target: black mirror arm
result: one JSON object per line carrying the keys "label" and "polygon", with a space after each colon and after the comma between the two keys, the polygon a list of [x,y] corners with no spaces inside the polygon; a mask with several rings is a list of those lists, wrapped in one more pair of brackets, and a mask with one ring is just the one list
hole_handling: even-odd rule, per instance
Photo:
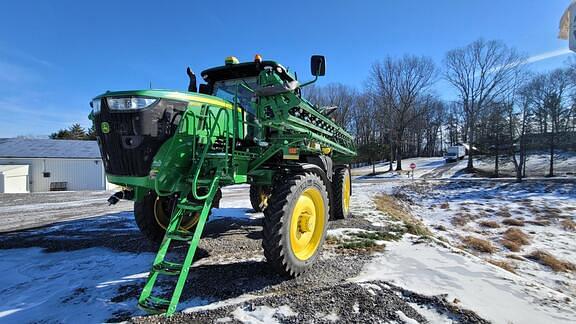
{"label": "black mirror arm", "polygon": [[314,79],[310,81],[304,83],[300,85],[301,88],[309,85],[315,83],[318,79],[318,75],[316,75]]}

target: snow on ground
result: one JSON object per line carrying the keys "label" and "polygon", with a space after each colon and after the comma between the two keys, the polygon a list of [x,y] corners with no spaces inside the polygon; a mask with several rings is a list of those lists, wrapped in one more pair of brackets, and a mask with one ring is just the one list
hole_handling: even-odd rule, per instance
{"label": "snow on ground", "polygon": [[388,250],[365,267],[362,274],[352,280],[359,282],[378,280],[387,281],[406,289],[427,295],[435,295],[448,294],[448,301],[458,299],[463,307],[473,310],[483,317],[496,323],[571,323],[576,317],[576,312],[571,307],[564,305],[565,295],[542,286],[486,263],[471,255],[458,253],[451,249],[435,244],[422,243],[416,244],[408,238],[401,241],[387,244]]}
{"label": "snow on ground", "polygon": [[[517,273],[576,298],[576,274],[568,272],[553,272],[547,267],[526,258],[533,251],[540,250],[548,252],[560,259],[576,264],[576,232],[565,228],[563,221],[576,218],[576,185],[572,183],[545,183],[535,182],[518,184],[514,183],[485,183],[453,182],[433,187],[424,186],[426,195],[410,193],[419,203],[413,206],[414,211],[429,227],[442,229],[438,233],[454,245],[461,245],[464,237],[471,236],[487,240],[496,248],[494,253],[479,253],[483,258],[509,263]],[[519,251],[512,251],[504,246],[505,232],[511,228],[522,231],[529,237],[529,243],[521,247]],[[522,225],[520,226],[507,225],[507,223]]]}
{"label": "snow on ground", "polygon": [[[371,175],[374,168],[370,165],[352,169],[352,176],[359,176],[360,179],[404,179],[411,178],[412,174],[409,167],[411,163],[415,163],[414,178],[464,178],[475,177],[478,175],[472,174],[467,174],[463,172],[467,165],[467,156],[462,160],[450,163],[446,163],[443,157],[424,157],[410,158],[402,160],[403,171],[389,171],[389,162],[380,162],[375,165],[376,175]],[[527,177],[543,177],[548,174],[549,168],[549,155],[547,152],[529,152],[526,164]],[[576,152],[565,152],[561,151],[556,154],[554,163],[555,175],[561,177],[572,177],[576,175]],[[491,174],[494,170],[494,157],[490,156],[478,156],[474,158],[474,167],[479,170],[487,174]],[[507,157],[500,157],[499,167],[501,176],[508,177],[515,177],[514,166],[512,160]],[[392,163],[394,170],[396,167],[396,163]]]}
{"label": "snow on ground", "polygon": [[233,319],[247,324],[257,324],[280,323],[277,318],[279,316],[286,318],[294,317],[298,314],[286,305],[279,306],[281,307],[274,308],[266,306],[244,307],[237,307],[231,314],[234,318],[227,317],[219,319],[217,322],[231,322]]}
{"label": "snow on ground", "polygon": [[[141,281],[148,273],[139,273],[137,269],[148,269],[153,259],[154,254],[114,253],[105,249],[94,248],[76,251],[45,253],[39,248],[3,250],[0,260],[0,295],[3,299],[0,303],[0,322],[13,323],[25,323],[33,321],[56,322],[103,322],[111,318],[116,311],[122,310],[122,303],[111,303],[109,297],[116,295],[119,287],[130,282]],[[130,298],[127,303],[134,303]]]}
{"label": "snow on ground", "polygon": [[[0,249],[0,297],[0,323],[17,323],[40,322],[71,323],[78,322],[95,323],[131,316],[146,315],[136,307],[136,300],[156,254],[152,252],[137,253],[133,251],[123,252],[114,249],[102,248],[85,248],[93,232],[93,241],[119,236],[135,242],[143,240],[134,222],[132,213],[124,212],[91,219],[62,222],[48,227],[35,230],[29,233],[52,242],[53,246],[44,246],[40,243],[34,247],[24,248]],[[249,214],[250,205],[245,188],[241,186],[234,186],[224,190],[223,208],[215,211],[209,222],[224,218],[243,218],[248,219],[261,217],[261,213]],[[55,220],[48,213],[55,214],[59,212],[85,214],[93,207],[85,201],[92,203],[93,198],[77,201],[52,203],[56,208],[47,209],[47,219]],[[180,304],[184,309],[207,304],[212,301],[194,298]],[[10,207],[12,211],[38,211],[37,204],[19,206],[15,205]],[[18,233],[5,234],[4,240],[18,240]],[[98,199],[105,203],[106,194],[102,193]],[[69,233],[77,231],[79,236],[70,236]],[[67,233],[65,237],[60,237],[61,232]],[[203,264],[199,261],[195,266]],[[77,241],[78,247],[73,246]],[[83,206],[86,210],[80,210]]]}
{"label": "snow on ground", "polygon": [[[381,280],[393,282],[406,289],[429,295],[448,294],[450,300],[459,299],[463,306],[496,323],[574,323],[576,319],[574,304],[576,281],[573,273],[555,273],[538,263],[522,257],[534,249],[545,249],[562,259],[576,263],[576,233],[567,231],[562,228],[559,220],[576,216],[576,187],[574,183],[543,183],[539,182],[518,184],[512,183],[488,182],[451,181],[447,182],[435,182],[435,186],[421,182],[413,191],[400,189],[404,193],[408,193],[411,213],[419,217],[433,230],[441,225],[444,231],[436,231],[436,235],[446,237],[453,246],[461,246],[461,237],[469,235],[479,236],[486,235],[498,249],[494,255],[473,255],[444,244],[416,244],[410,239],[386,243],[386,251],[364,268],[364,273],[354,280],[360,281]],[[551,225],[543,226],[528,224],[520,228],[531,236],[531,245],[516,254],[499,245],[500,235],[508,226],[495,229],[481,228],[477,222],[483,220],[503,220],[501,211],[507,211],[515,217],[523,217],[525,222],[547,220],[551,221]],[[364,183],[354,186],[353,212],[380,226],[390,225],[390,219],[378,211],[374,210],[373,197],[381,193],[392,194],[401,186],[412,181],[391,181],[383,184],[368,185]],[[504,260],[516,263],[516,275],[491,264],[487,260]],[[452,217],[463,212],[470,214],[473,221],[462,227],[452,224]],[[508,259],[509,254],[516,255],[524,261]],[[438,322],[450,322],[440,318]]]}
{"label": "snow on ground", "polygon": [[[388,172],[389,168],[389,162],[379,163],[376,166],[376,175],[371,177],[396,179],[407,178],[412,178],[412,173],[410,167],[409,167],[411,163],[416,163],[416,168],[414,171],[414,178],[419,178],[439,167],[445,165],[445,160],[441,157],[420,157],[416,158],[410,158],[402,160],[403,171],[396,171]],[[372,173],[373,169],[371,165],[351,170],[353,175],[366,175]],[[394,169],[397,167],[395,162],[392,164]]]}

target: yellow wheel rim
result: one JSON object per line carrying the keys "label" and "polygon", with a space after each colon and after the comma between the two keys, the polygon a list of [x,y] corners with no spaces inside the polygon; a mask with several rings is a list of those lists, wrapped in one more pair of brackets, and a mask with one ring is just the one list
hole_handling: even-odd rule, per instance
{"label": "yellow wheel rim", "polygon": [[343,186],[342,195],[344,214],[346,215],[349,213],[350,207],[351,185],[351,181],[349,176],[347,172],[346,172],[344,176],[344,182]]}
{"label": "yellow wheel rim", "polygon": [[259,195],[260,201],[259,207],[263,210],[268,206],[268,204],[269,194],[267,194],[262,188]]}
{"label": "yellow wheel rim", "polygon": [[324,200],[319,190],[315,188],[308,188],[301,194],[296,203],[292,212],[290,224],[290,246],[296,258],[303,261],[307,260],[313,256],[320,245],[323,235],[325,224],[325,213]]}
{"label": "yellow wheel rim", "polygon": [[[154,214],[156,221],[160,227],[166,230],[167,225],[169,222],[171,215],[167,215],[162,205],[160,198],[156,198],[154,205]],[[197,212],[192,215],[188,214],[185,214],[181,222],[180,229],[187,230],[191,228],[196,225],[199,219],[200,214],[201,213]]]}

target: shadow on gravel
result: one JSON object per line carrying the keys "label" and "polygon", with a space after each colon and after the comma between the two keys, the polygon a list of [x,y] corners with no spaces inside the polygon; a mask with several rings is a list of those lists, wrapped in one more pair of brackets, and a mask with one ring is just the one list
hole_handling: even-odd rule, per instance
{"label": "shadow on gravel", "polygon": [[[43,248],[45,252],[73,251],[97,247],[110,249],[117,252],[126,252],[135,253],[148,252],[157,253],[158,245],[147,240],[140,232],[134,221],[132,212],[120,212],[87,219],[75,220],[61,222],[51,225],[29,229],[0,233],[0,249],[9,249],[38,247]],[[256,240],[261,239],[261,229],[256,229],[262,225],[261,219],[219,217],[215,220],[207,223],[202,238],[216,238],[245,232],[245,237]],[[175,251],[184,253],[186,243],[174,242]],[[197,252],[198,259],[207,255],[206,251],[199,248]]]}
{"label": "shadow on gravel", "polygon": [[110,249],[119,252],[131,252],[136,253],[157,251],[157,246],[144,238],[136,226],[131,212],[121,212],[87,219],[67,221],[44,227],[4,233],[0,234],[0,243],[1,249],[9,249],[38,247],[43,248],[45,252],[73,251],[97,247]]}

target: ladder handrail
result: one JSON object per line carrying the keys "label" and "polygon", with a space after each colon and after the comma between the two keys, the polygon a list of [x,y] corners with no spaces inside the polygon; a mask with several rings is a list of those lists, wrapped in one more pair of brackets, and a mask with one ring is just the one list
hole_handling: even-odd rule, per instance
{"label": "ladder handrail", "polygon": [[[192,189],[191,191],[194,198],[199,200],[203,200],[209,197],[210,193],[214,186],[216,180],[219,181],[220,175],[216,174],[211,183],[210,188],[207,194],[200,196],[197,191],[198,187],[197,184],[199,176],[202,166],[204,162],[209,149],[213,145],[212,139],[214,132],[219,125],[218,122],[222,113],[227,108],[220,108],[215,116],[212,111],[209,111],[209,115],[214,116],[214,123],[206,136],[207,138],[207,142],[204,147],[202,152],[199,156],[198,162],[195,164],[195,168],[194,175],[192,179]],[[225,121],[227,126],[224,131],[226,139],[226,154],[228,154],[229,122],[229,115],[225,113]],[[220,168],[217,168],[217,172],[221,172]],[[226,163],[226,169],[228,166]]]}

